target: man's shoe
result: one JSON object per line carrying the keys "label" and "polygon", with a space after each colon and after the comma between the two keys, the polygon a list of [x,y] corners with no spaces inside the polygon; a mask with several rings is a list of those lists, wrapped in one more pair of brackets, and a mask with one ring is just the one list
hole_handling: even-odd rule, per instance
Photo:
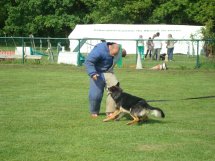
{"label": "man's shoe", "polygon": [[91,114],[92,119],[93,118],[97,118],[98,116],[98,114]]}

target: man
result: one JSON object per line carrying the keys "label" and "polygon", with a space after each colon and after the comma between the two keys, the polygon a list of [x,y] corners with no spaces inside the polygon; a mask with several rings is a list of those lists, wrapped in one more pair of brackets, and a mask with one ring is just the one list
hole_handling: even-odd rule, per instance
{"label": "man", "polygon": [[155,59],[154,57],[156,56],[156,60],[159,61],[160,57],[160,53],[162,46],[162,42],[158,40],[160,35],[160,34],[161,33],[157,32],[153,39],[153,52],[152,59]]}
{"label": "man", "polygon": [[[100,110],[100,106],[102,99],[105,86],[110,87],[119,84],[119,83],[116,77],[113,72],[113,68],[121,56],[121,52],[120,45],[115,43],[106,42],[102,42],[102,43],[97,44],[89,54],[87,58],[86,59],[85,64],[87,71],[87,72],[90,77],[89,101],[90,103],[90,112],[92,117],[97,117],[99,114]],[[116,105],[114,101],[109,94],[108,94],[106,102],[106,113],[107,115],[111,115],[115,110],[116,109]]]}

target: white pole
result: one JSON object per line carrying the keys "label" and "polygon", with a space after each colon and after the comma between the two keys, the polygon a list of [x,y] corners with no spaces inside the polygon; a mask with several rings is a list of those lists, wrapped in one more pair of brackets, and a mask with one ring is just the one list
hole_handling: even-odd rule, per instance
{"label": "white pole", "polygon": [[136,69],[143,69],[142,66],[141,58],[139,52],[138,55],[137,60]]}

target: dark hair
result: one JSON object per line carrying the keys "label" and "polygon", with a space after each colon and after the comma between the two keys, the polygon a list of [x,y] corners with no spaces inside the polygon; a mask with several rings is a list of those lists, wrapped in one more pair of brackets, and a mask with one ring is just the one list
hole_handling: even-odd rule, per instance
{"label": "dark hair", "polygon": [[108,47],[110,45],[117,44],[114,42],[107,42]]}

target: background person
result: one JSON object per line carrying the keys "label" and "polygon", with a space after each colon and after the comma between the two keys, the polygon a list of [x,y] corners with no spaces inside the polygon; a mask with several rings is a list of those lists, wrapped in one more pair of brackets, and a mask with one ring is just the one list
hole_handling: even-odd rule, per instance
{"label": "background person", "polygon": [[166,41],[167,47],[166,45],[167,49],[168,61],[172,61],[173,59],[174,44],[177,42],[173,39],[172,34],[168,34],[168,40]]}
{"label": "background person", "polygon": [[152,55],[153,43],[153,42],[150,36],[149,39],[147,41],[146,45],[147,47],[147,51],[145,55],[145,58],[147,58],[148,53],[149,55],[150,59]]}
{"label": "background person", "polygon": [[154,37],[153,42],[153,53],[152,57],[153,61],[155,58],[158,62],[160,58],[160,52],[162,48],[162,42],[158,40],[160,35],[160,34],[161,33],[157,32]]}
{"label": "background person", "polygon": [[139,39],[137,43],[138,51],[138,52],[143,60],[144,58],[144,43],[143,36],[141,35],[139,35]]}
{"label": "background person", "polygon": [[[92,117],[97,117],[99,114],[100,110],[100,106],[102,99],[105,86],[106,87],[110,87],[118,84],[119,83],[114,73],[113,74],[113,69],[118,60],[121,58],[120,48],[119,44],[107,42],[103,42],[96,45],[90,53],[86,59],[85,64],[87,72],[90,77],[89,101],[90,103],[89,109]],[[116,109],[116,105],[110,94],[108,94],[106,102],[106,113],[111,115]]]}

